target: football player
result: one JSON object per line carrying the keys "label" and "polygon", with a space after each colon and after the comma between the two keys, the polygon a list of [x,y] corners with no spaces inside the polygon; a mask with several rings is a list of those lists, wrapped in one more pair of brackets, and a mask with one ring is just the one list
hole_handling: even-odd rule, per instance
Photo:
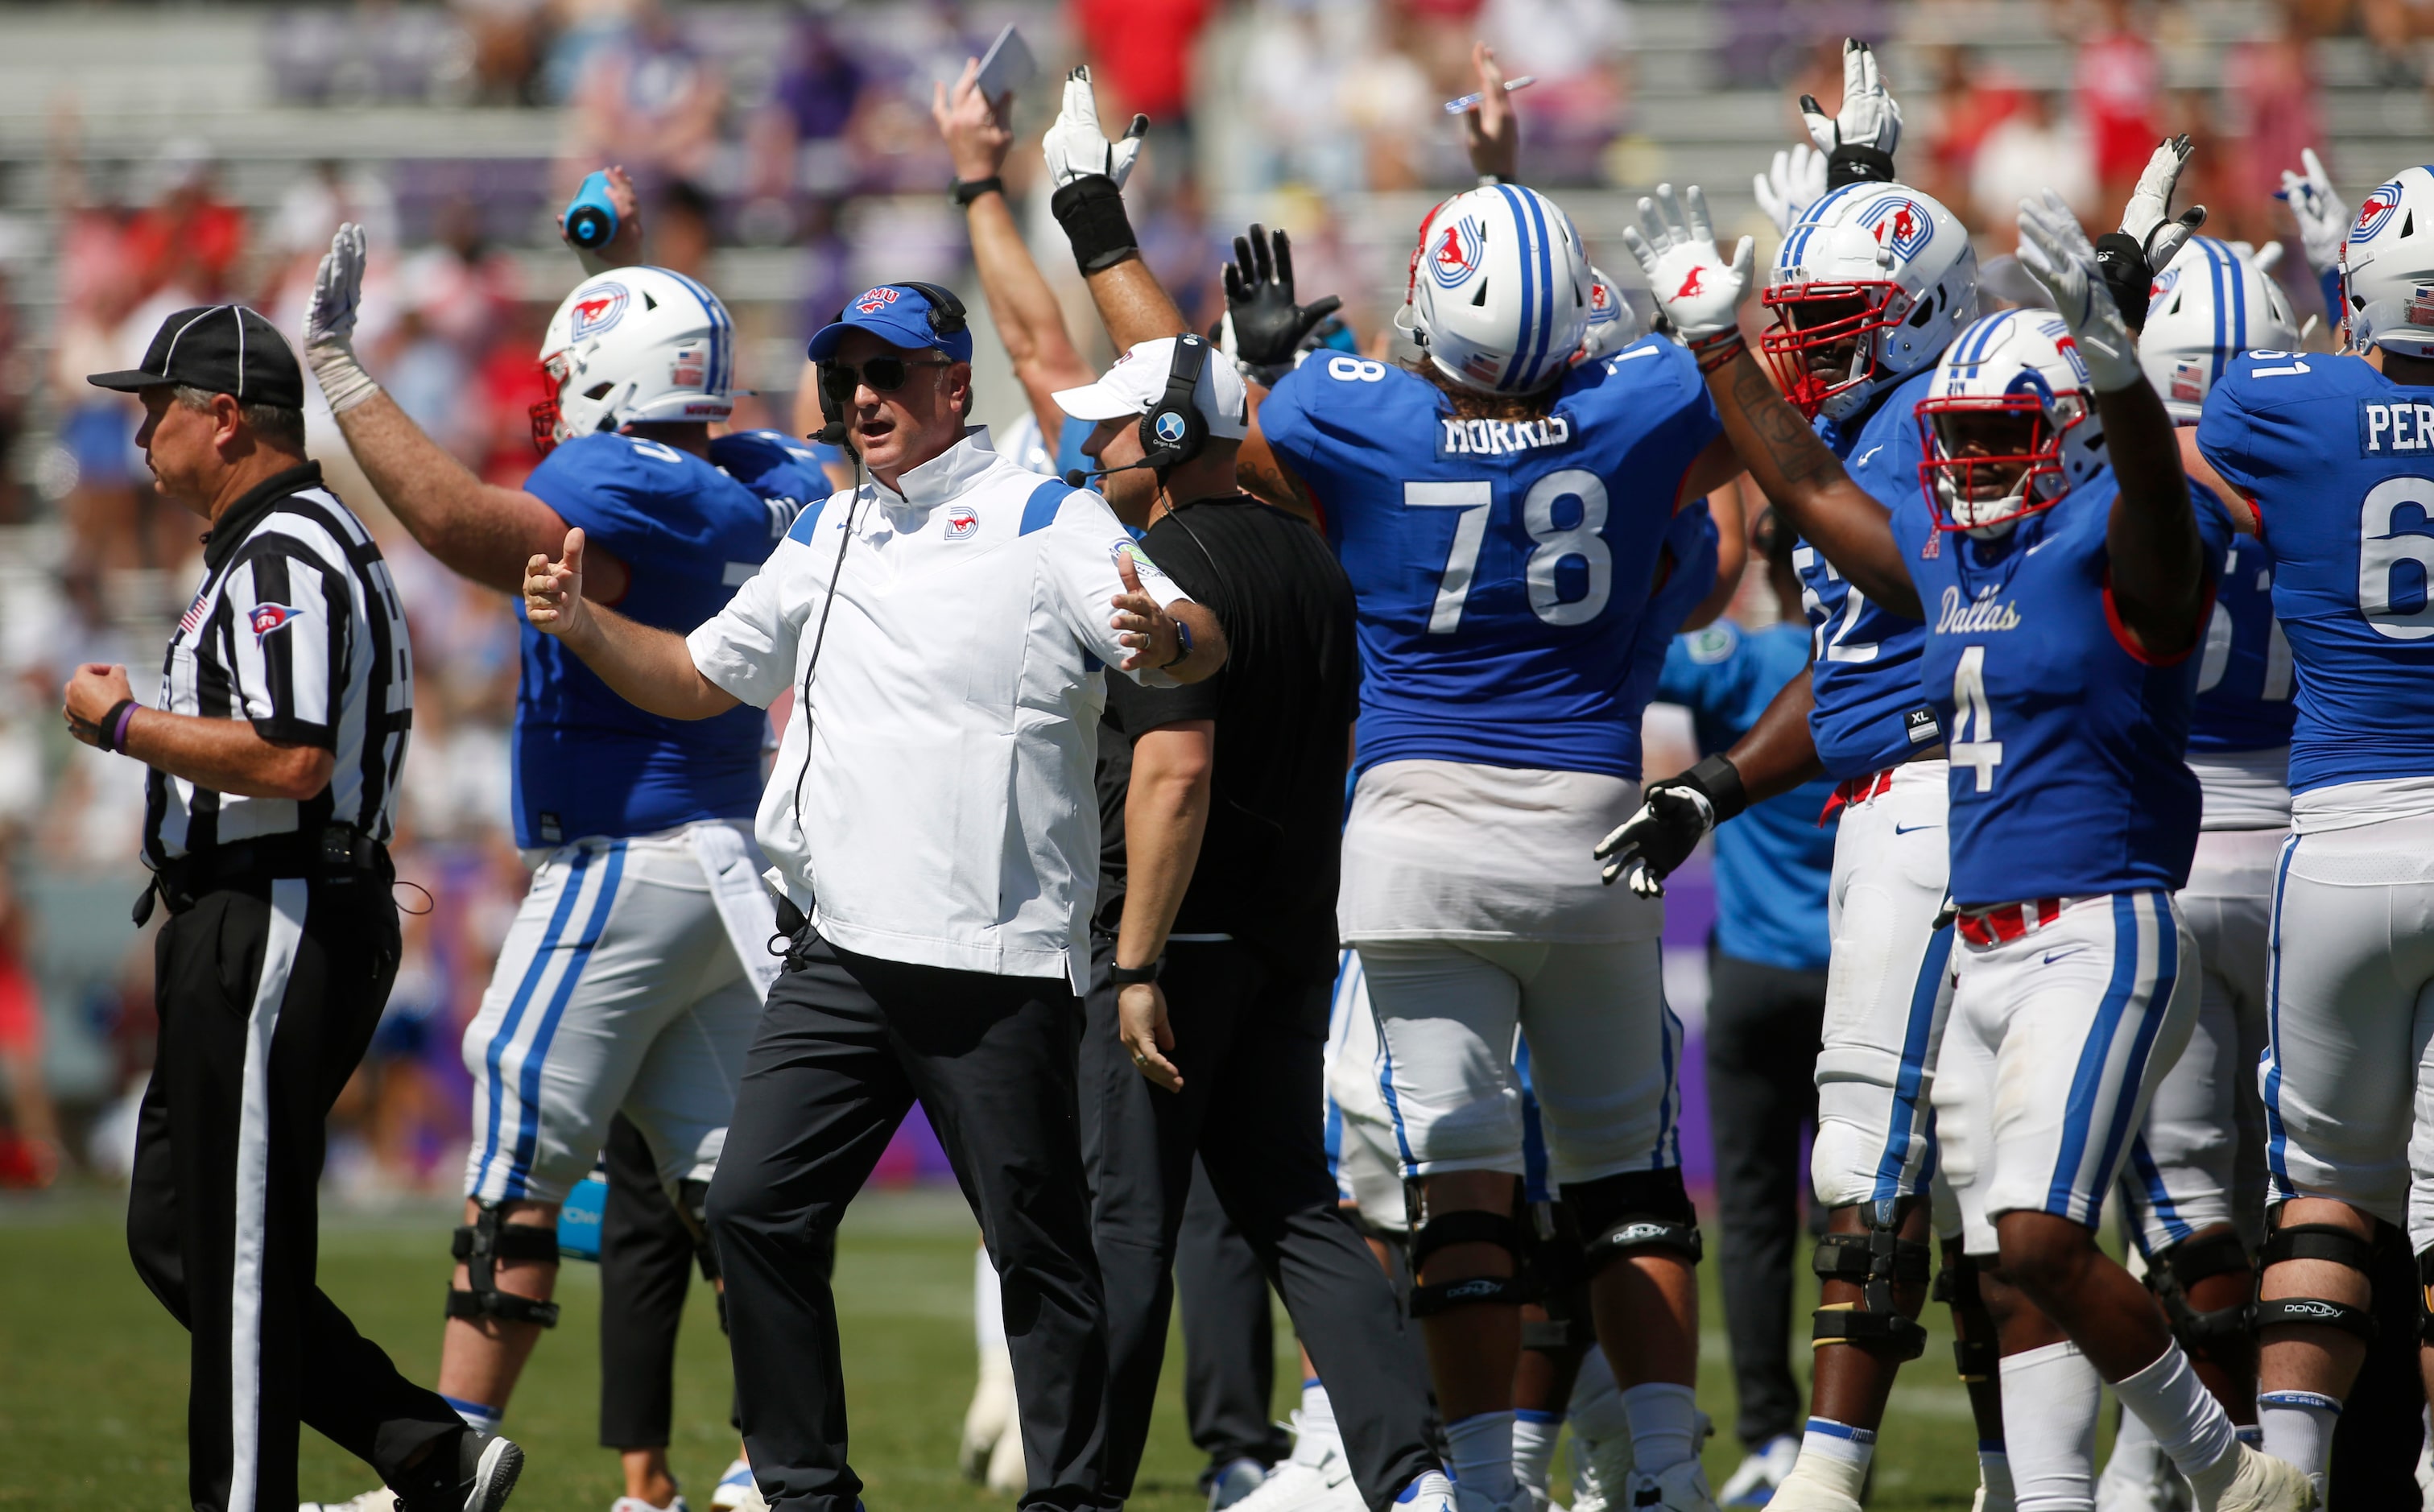
{"label": "football player", "polygon": [[[463,1047],[474,1091],[464,1228],[456,1228],[438,1388],[471,1423],[494,1430],[540,1331],[556,1325],[557,1211],[568,1190],[592,1169],[612,1114],[622,1110],[643,1133],[679,1209],[696,1228],[762,999],[777,965],[765,948],[775,923],[750,827],[760,796],[765,719],[749,709],[690,725],[643,714],[527,626],[514,729],[516,839],[537,868]],[[366,249],[362,229],[342,226],[320,267],[305,333],[307,357],[357,460],[405,528],[441,562],[481,584],[513,593],[532,554],[555,552],[571,525],[595,543],[587,592],[649,623],[682,631],[715,614],[827,482],[807,446],[773,433],[711,434],[731,413],[735,361],[732,319],[715,295],[689,278],[650,266],[612,266],[581,282],[554,315],[539,358],[545,395],[533,417],[543,461],[520,490],[486,484],[423,434],[357,365],[351,348]]]}
{"label": "football player", "polygon": [[[2228,518],[2186,483],[2168,417],[2146,382],[2092,248],[2058,196],[2022,204],[2023,260],[2060,312],[2013,311],[1973,322],[1944,355],[1913,412],[1925,443],[1922,492],[1887,514],[1787,406],[1746,351],[1735,312],[1755,280],[1752,244],[1721,254],[1696,188],[1685,206],[1663,186],[1628,239],[1670,320],[1699,360],[1726,425],[1769,497],[1844,576],[1879,604],[1927,621],[1920,681],[1947,742],[1955,988],[1933,1093],[1942,1161],[1963,1220],[1964,1252],[1996,1271],[2009,1464],[2019,1501],[2085,1505],[2092,1497],[2091,1435],[2103,1380],[2151,1429],[2208,1510],[2310,1505],[2303,1475],[2243,1444],[2143,1288],[2096,1246],[2094,1228],[2157,1080],[2186,1042],[2197,999],[2191,938],[2171,895],[2185,883],[2200,823],[2197,782],[2181,765],[2215,571],[2228,541]],[[2034,1307],[2001,1306],[2014,1287]]]}
{"label": "football player", "polygon": [[2340,292],[2349,352],[2337,355],[2253,351],[2229,363],[2207,395],[2196,439],[2206,461],[2258,514],[2274,605],[2298,678],[2288,769],[2292,833],[2278,855],[2269,933],[2268,1055],[2262,1068],[2272,1214],[2255,1317],[2261,1342],[2259,1416],[2267,1448],[2323,1482],[2331,1431],[2374,1332],[2368,1276],[2378,1234],[2404,1228],[2424,1277],[2434,1278],[2434,1150],[2425,1130],[2427,1005],[2434,984],[2434,890],[2425,861],[2434,827],[2434,743],[2419,712],[2434,678],[2434,605],[2426,597],[2434,490],[2434,170],[2412,166],[2367,195],[2347,236]]}

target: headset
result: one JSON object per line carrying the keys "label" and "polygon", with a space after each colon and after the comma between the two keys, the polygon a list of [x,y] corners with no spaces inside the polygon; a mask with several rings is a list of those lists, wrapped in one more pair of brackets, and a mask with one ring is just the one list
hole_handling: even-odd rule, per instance
{"label": "headset", "polygon": [[[909,289],[923,295],[929,305],[925,318],[933,335],[944,339],[964,333],[969,324],[967,308],[952,291],[935,284],[915,281],[902,281],[881,286]],[[814,382],[820,404],[823,425],[813,438],[826,445],[844,446],[848,428],[846,416],[824,386]],[[843,323],[846,311],[841,307],[833,323]]]}
{"label": "headset", "polygon": [[1138,435],[1143,455],[1141,461],[1123,467],[1094,470],[1069,470],[1063,479],[1069,487],[1083,488],[1089,480],[1126,471],[1148,468],[1158,472],[1161,482],[1168,471],[1195,459],[1206,448],[1209,436],[1207,420],[1198,408],[1193,396],[1208,363],[1208,343],[1200,335],[1187,334],[1176,336],[1165,392],[1139,421]]}

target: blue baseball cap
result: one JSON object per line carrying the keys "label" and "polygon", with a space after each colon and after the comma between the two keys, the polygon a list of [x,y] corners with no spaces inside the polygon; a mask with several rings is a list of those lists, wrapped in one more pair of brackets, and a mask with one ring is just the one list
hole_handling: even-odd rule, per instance
{"label": "blue baseball cap", "polygon": [[907,283],[877,285],[848,301],[838,319],[818,331],[810,340],[807,356],[814,362],[829,361],[850,329],[866,330],[892,346],[913,351],[939,349],[957,361],[970,361],[974,348],[964,307],[951,292],[932,284]]}

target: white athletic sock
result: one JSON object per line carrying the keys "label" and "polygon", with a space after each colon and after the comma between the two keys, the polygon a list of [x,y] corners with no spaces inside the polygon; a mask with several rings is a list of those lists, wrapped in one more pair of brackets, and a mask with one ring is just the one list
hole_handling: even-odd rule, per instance
{"label": "white athletic sock", "polygon": [[1292,1459],[1304,1465],[1317,1466],[1331,1452],[1341,1453],[1340,1432],[1327,1389],[1318,1378],[1310,1378],[1303,1383],[1302,1404],[1295,1425],[1296,1436]]}
{"label": "white athletic sock", "polygon": [[976,1350],[983,1355],[1006,1351],[1008,1347],[1004,1326],[1001,1278],[985,1246],[976,1246],[973,1295]]}
{"label": "white athletic sock", "polygon": [[2001,1441],[1980,1440],[1977,1453],[1984,1495],[1982,1512],[2014,1512],[2015,1493],[2006,1448]]}
{"label": "white athletic sock", "polygon": [[2065,1342],[2001,1358],[2006,1455],[2011,1469],[2017,1512],[2093,1512],[2093,1447],[2102,1382],[2076,1345]]}
{"label": "white athletic sock", "polygon": [[2317,1488],[2320,1499],[2324,1492],[2329,1447],[2342,1406],[2339,1398],[2302,1390],[2261,1392],[2256,1400],[2265,1452],[2298,1467]]}
{"label": "white athletic sock", "polygon": [[1549,1487],[1551,1458],[1564,1419],[1563,1414],[1524,1409],[1517,1411],[1512,1438],[1512,1454],[1515,1478],[1518,1484],[1542,1493]]}
{"label": "white athletic sock", "polygon": [[1695,1395],[1691,1387],[1669,1383],[1653,1383],[1627,1389],[1620,1394],[1630,1425],[1635,1464],[1638,1470],[1654,1476],[1692,1457],[1698,1449]]}
{"label": "white athletic sock", "polygon": [[2227,1414],[2199,1380],[2184,1349],[2177,1341],[2168,1341],[2162,1356],[2141,1370],[2113,1386],[2127,1412],[2142,1422],[2191,1485],[2202,1503],[2212,1503],[2228,1485],[2238,1465],[2238,1444]]}
{"label": "white athletic sock", "polygon": [[1876,1432],[1812,1416],[1808,1419],[1794,1470],[1804,1482],[1826,1487],[1855,1502],[1860,1501],[1877,1438]]}
{"label": "white athletic sock", "polygon": [[502,1407],[443,1396],[443,1400],[456,1412],[469,1427],[480,1433],[495,1435],[505,1415]]}
{"label": "white athletic sock", "polygon": [[1482,1495],[1493,1504],[1511,1501],[1517,1490],[1513,1460],[1515,1413],[1508,1410],[1477,1414],[1446,1425],[1445,1432],[1452,1478],[1465,1488]]}
{"label": "white athletic sock", "polygon": [[1574,1387],[1568,1416],[1576,1435],[1595,1440],[1629,1434],[1630,1426],[1621,1395],[1602,1349],[1592,1349],[1584,1359]]}

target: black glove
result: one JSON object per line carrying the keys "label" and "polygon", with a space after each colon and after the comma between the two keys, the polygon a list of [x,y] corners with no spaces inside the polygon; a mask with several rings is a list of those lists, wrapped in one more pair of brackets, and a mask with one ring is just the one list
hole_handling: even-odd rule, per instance
{"label": "black glove", "polygon": [[2096,260],[2105,284],[2129,331],[2134,335],[2142,330],[2147,314],[2153,272],[2136,238],[2119,231],[2105,233],[2095,241]]}
{"label": "black glove", "polygon": [[1079,269],[1085,276],[1116,265],[1138,253],[1138,245],[1118,184],[1106,175],[1093,174],[1077,177],[1054,192],[1051,202],[1052,213],[1067,234]]}
{"label": "black glove", "polygon": [[1295,304],[1294,276],[1288,234],[1280,229],[1269,233],[1254,223],[1247,235],[1234,238],[1235,260],[1225,266],[1224,281],[1237,360],[1263,373],[1290,369],[1301,344],[1311,332],[1340,307],[1341,299],[1329,295],[1305,307]]}
{"label": "black glove", "polygon": [[1606,863],[1601,876],[1606,885],[1622,877],[1635,894],[1650,899],[1664,897],[1663,879],[1684,863],[1709,830],[1742,812],[1748,804],[1738,768],[1722,753],[1707,756],[1687,773],[1648,786],[1640,810],[1599,843],[1594,856]]}

